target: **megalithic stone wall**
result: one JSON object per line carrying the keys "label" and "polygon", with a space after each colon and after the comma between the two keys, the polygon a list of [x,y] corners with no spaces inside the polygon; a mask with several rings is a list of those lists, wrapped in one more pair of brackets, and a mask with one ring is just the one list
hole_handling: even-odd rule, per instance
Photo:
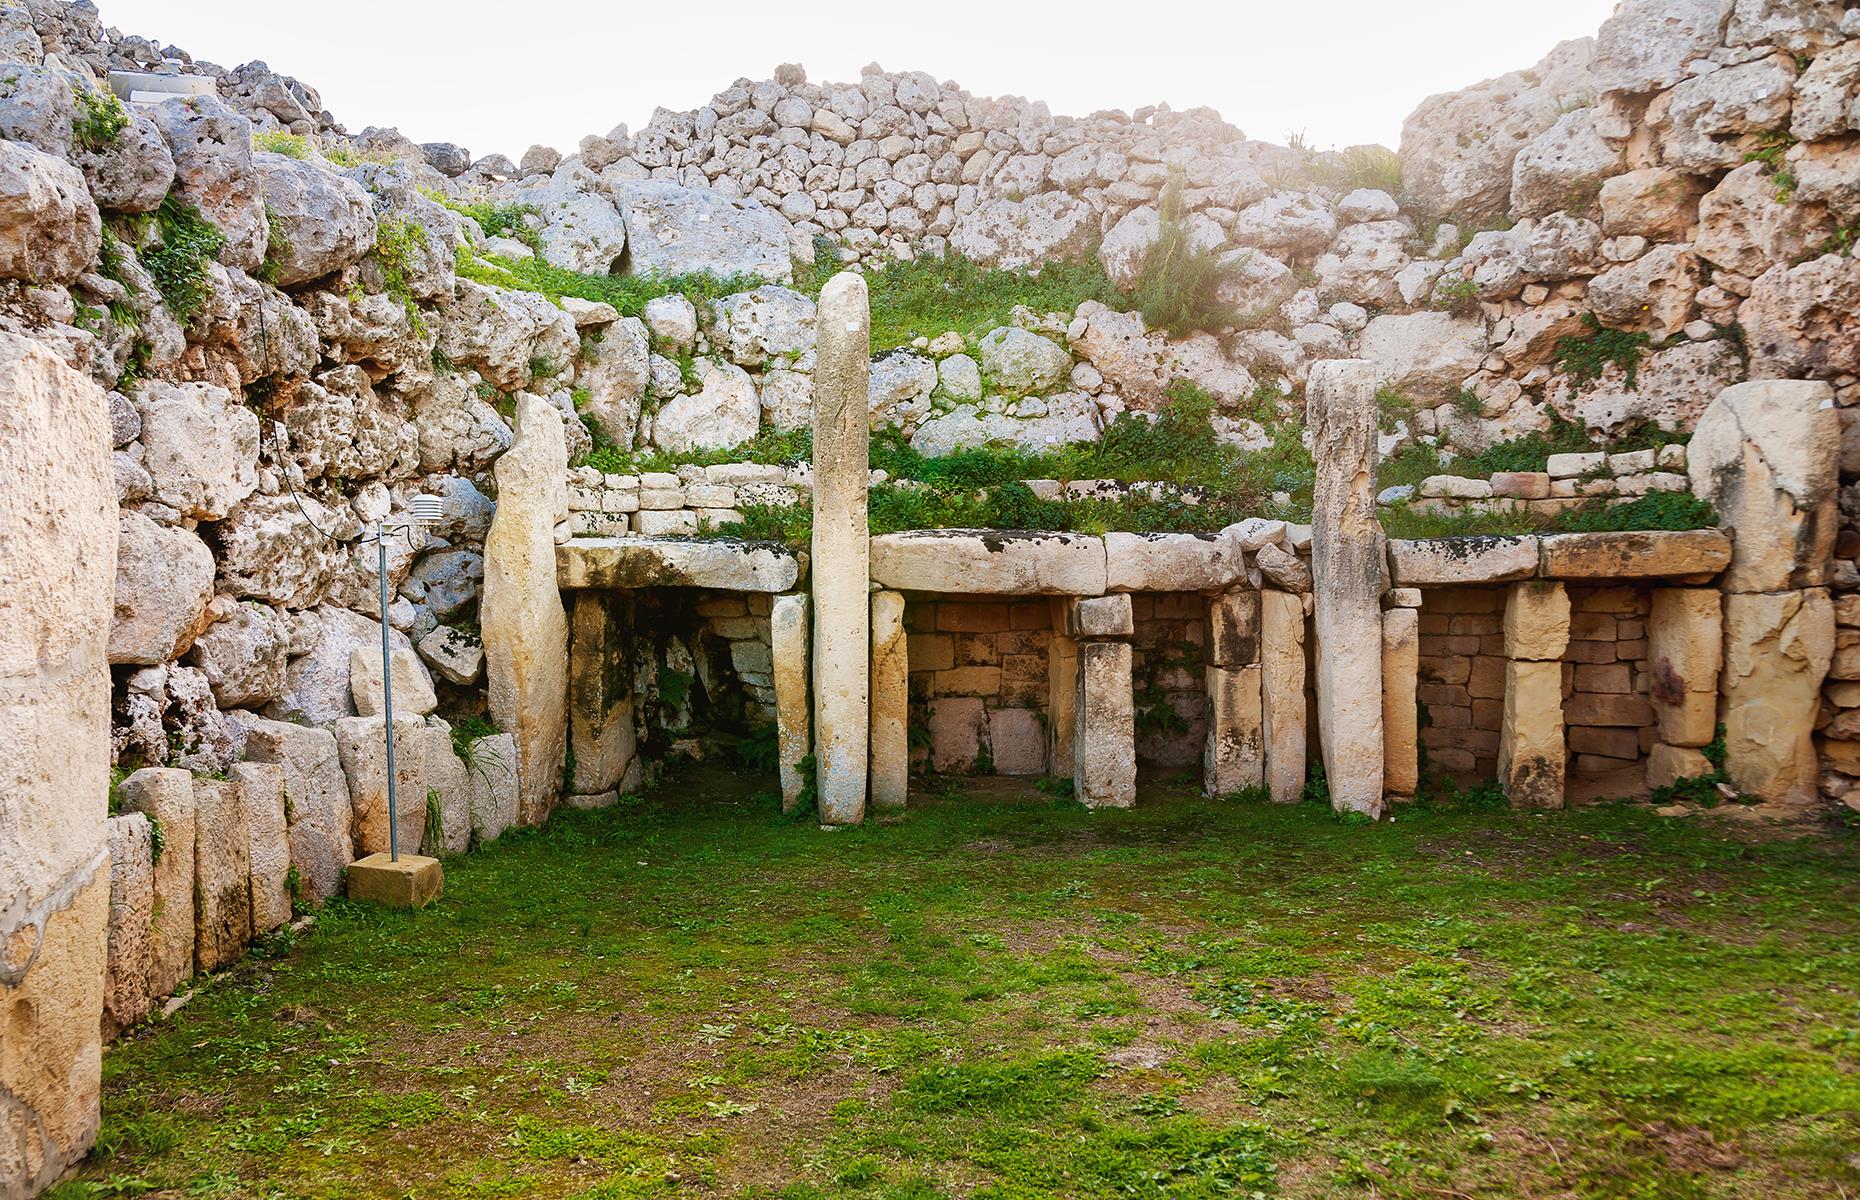
{"label": "megalithic stone wall", "polygon": [[818,306],[813,445],[815,469],[812,536],[814,734],[820,818],[827,825],[858,823],[864,819],[867,792],[869,667],[869,549],[867,507],[869,456],[868,382],[869,314],[866,283],[859,275],[843,271],[824,286]]}
{"label": "megalithic stone wall", "polygon": [[110,679],[106,650],[112,618],[117,532],[107,399],[99,385],[71,370],[51,348],[9,333],[0,333],[0,1198],[35,1196],[87,1150],[98,1131],[106,941],[111,885],[106,835],[110,753]]}
{"label": "megalithic stone wall", "polygon": [[1382,616],[1380,607],[1384,570],[1384,539],[1376,515],[1377,407],[1378,367],[1367,360],[1332,360],[1314,364],[1308,381],[1307,406],[1316,470],[1313,510],[1312,568],[1314,584],[1318,719],[1324,765],[1333,807],[1379,817],[1383,810]]}

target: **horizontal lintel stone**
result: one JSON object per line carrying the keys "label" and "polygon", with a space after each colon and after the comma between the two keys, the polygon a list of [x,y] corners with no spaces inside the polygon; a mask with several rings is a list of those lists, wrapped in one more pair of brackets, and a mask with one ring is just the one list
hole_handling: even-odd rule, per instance
{"label": "horizontal lintel stone", "polygon": [[1388,544],[1393,584],[1398,587],[1453,585],[1507,582],[1534,576],[1538,572],[1539,540],[1536,536],[1467,536],[1408,540],[1391,539]]}
{"label": "horizontal lintel stone", "polygon": [[628,537],[620,538],[577,538],[557,547],[558,582],[563,589],[590,588],[691,587],[758,593],[777,593],[792,590],[805,571],[806,556],[778,545],[721,539],[685,540],[668,538]]}
{"label": "horizontal lintel stone", "polygon": [[872,537],[870,545],[870,577],[882,587],[915,592],[1008,595],[1102,595],[1106,589],[1106,561],[1104,539],[1074,533],[953,529],[903,532]]}
{"label": "horizontal lintel stone", "polygon": [[1700,529],[1680,531],[1638,531],[1556,534],[1543,537],[1543,575],[1548,578],[1589,579],[1617,579],[1712,576],[1728,567],[1731,556],[1731,539],[1720,529]]}

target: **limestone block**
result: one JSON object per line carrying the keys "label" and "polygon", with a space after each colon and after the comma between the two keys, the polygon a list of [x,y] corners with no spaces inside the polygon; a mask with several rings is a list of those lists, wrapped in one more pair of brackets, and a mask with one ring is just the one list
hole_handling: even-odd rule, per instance
{"label": "limestone block", "polygon": [[1840,429],[1829,384],[1796,380],[1765,380],[1737,384],[1722,390],[1700,418],[1688,451],[1688,472],[1694,493],[1712,503],[1722,523],[1737,531],[1730,562],[1721,584],[1729,592],[1777,591],[1819,582],[1835,530],[1834,496],[1837,485]]}
{"label": "limestone block", "polygon": [[[360,855],[390,850],[385,721],[382,717],[339,718],[333,728],[342,767],[348,781],[353,819],[354,847]],[[403,853],[415,853],[420,849],[424,824],[426,791],[423,779],[422,734],[426,724],[420,717],[397,717],[394,728],[395,800],[399,847]]]}
{"label": "limestone block", "polygon": [[228,768],[228,778],[239,787],[239,798],[247,834],[250,877],[251,926],[254,936],[271,931],[291,919],[292,898],[288,883],[291,862],[287,832],[285,771],[280,764],[241,761]]}
{"label": "limestone block", "polygon": [[1395,586],[1462,585],[1504,582],[1532,577],[1538,573],[1539,539],[1534,536],[1475,535],[1469,536],[1409,540],[1393,539],[1388,542],[1392,577]]}
{"label": "limestone block", "polygon": [[216,971],[240,959],[251,939],[251,893],[250,844],[240,786],[234,782],[196,778],[192,784],[197,816],[195,851],[195,950],[197,970],[204,972]]}
{"label": "limestone block", "polygon": [[352,803],[335,736],[329,730],[270,720],[252,720],[247,727],[245,754],[250,762],[277,764],[283,771],[290,865],[296,869],[300,882],[299,900],[317,907],[341,892],[341,871],[354,859]]}
{"label": "limestone block", "polygon": [[873,805],[883,808],[903,807],[907,798],[909,770],[908,709],[908,645],[904,629],[904,597],[895,591],[879,591],[871,593],[871,667],[870,794]]}
{"label": "limestone block", "polygon": [[1675,746],[1700,747],[1707,745],[1714,738],[1718,720],[1718,696],[1714,693],[1686,691],[1674,703],[1655,701],[1653,707],[1659,736],[1662,741]]}
{"label": "limestone block", "polygon": [[1208,644],[1207,661],[1214,666],[1237,667],[1255,664],[1260,661],[1260,629],[1261,593],[1248,590],[1231,590],[1213,597],[1208,604]]}
{"label": "limestone block", "polygon": [[[470,847],[472,832],[470,770],[454,748],[451,728],[444,722],[435,720],[420,731],[421,777],[426,790],[419,805],[424,824],[421,849],[426,855],[435,857],[465,853]],[[436,806],[437,814],[428,812],[429,806]]]}
{"label": "limestone block", "polygon": [[929,762],[932,770],[942,773],[961,773],[973,770],[980,754],[987,722],[983,701],[975,697],[942,697],[929,702],[927,724],[930,739]]}
{"label": "limestone block", "polygon": [[1128,593],[1068,601],[1065,605],[1063,624],[1067,634],[1074,638],[1099,639],[1131,637],[1135,629],[1132,605]]}
{"label": "limestone block", "polygon": [[1002,708],[989,714],[989,743],[995,774],[1005,776],[1042,775],[1046,767],[1046,734],[1038,713],[1027,708]]}
{"label": "limestone block", "polygon": [[1834,651],[1833,609],[1825,589],[1807,589],[1777,593],[1727,594],[1724,598],[1725,657],[1720,682],[1722,720],[1726,728],[1727,770],[1733,785],[1745,796],[1766,801],[1813,798],[1817,792],[1817,765],[1812,738],[1823,683]]}
{"label": "limestone block", "polygon": [[[499,502],[484,544],[484,570],[480,614],[491,714],[497,726],[515,735],[520,821],[534,825],[545,818],[559,792],[567,741],[567,619],[558,588],[554,528],[567,514],[565,471],[567,459],[562,420],[548,400],[524,392],[517,397],[516,434],[510,447],[495,462]],[[360,849],[370,851],[385,847],[366,842]]]}
{"label": "limestone block", "polygon": [[871,539],[871,579],[895,590],[1004,595],[1101,595],[1106,589],[1106,555],[1104,539],[1082,534],[984,530],[926,530],[884,535]]}
{"label": "limestone block", "polygon": [[451,683],[470,687],[477,682],[483,667],[483,645],[479,636],[447,626],[438,626],[416,643],[419,654],[434,671]]}
{"label": "limestone block", "polygon": [[1651,788],[1668,786],[1680,779],[1710,775],[1713,769],[1706,757],[1696,748],[1678,747],[1662,743],[1657,743],[1648,750],[1646,765],[1646,783]]}
{"label": "limestone block", "polygon": [[125,812],[143,813],[160,832],[161,853],[153,858],[153,905],[148,986],[151,997],[167,996],[177,990],[194,973],[195,845],[196,815],[190,773],[175,768],[143,768],[127,776],[117,788]]}
{"label": "limestone block", "polygon": [[[67,365],[60,351],[9,332],[0,332],[0,919],[0,1095],[7,1116],[0,1120],[0,1189],[29,1195],[50,1186],[90,1145],[98,1129],[101,1058],[100,1022],[106,971],[109,871],[106,841],[111,685],[106,653],[115,577],[117,510],[110,463],[110,407],[102,388]],[[15,250],[36,230],[16,224],[5,233]]]}
{"label": "limestone block", "polygon": [[1199,591],[1230,587],[1243,576],[1243,559],[1232,541],[1217,534],[1108,532],[1103,538],[1106,567],[1105,590],[1116,592],[1155,591]]}
{"label": "limestone block", "polygon": [[146,1017],[151,1007],[150,983],[153,966],[153,911],[155,903],[151,827],[146,815],[135,813],[109,818],[106,835],[111,858],[109,896],[107,972],[103,1011],[103,1035],[109,1039]]}
{"label": "limestone block", "polygon": [[1509,587],[1503,627],[1505,656],[1512,660],[1559,661],[1567,649],[1571,629],[1570,604],[1566,590],[1560,582],[1526,581],[1513,584]]}
{"label": "limestone block", "polygon": [[556,549],[560,585],[563,589],[679,586],[754,593],[780,593],[795,587],[805,568],[805,558],[780,546],[723,539],[696,541],[649,537],[577,538]]}
{"label": "limestone block", "polygon": [[[1656,706],[1677,704],[1686,693],[1716,694],[1723,655],[1722,595],[1714,588],[1657,588],[1652,591],[1648,625],[1648,664],[1654,680],[1651,694]],[[1677,745],[1695,745],[1684,740]]]}
{"label": "limestone block", "polygon": [[1413,796],[1419,787],[1419,713],[1417,698],[1419,663],[1419,612],[1412,608],[1394,608],[1383,612],[1382,643],[1383,665],[1384,787],[1390,795]]}
{"label": "limestone block", "polygon": [[420,908],[439,897],[443,886],[443,869],[436,858],[414,854],[402,854],[397,861],[382,853],[368,856],[351,865],[347,877],[347,894],[351,900],[401,908]]}
{"label": "limestone block", "polygon": [[823,287],[818,308],[815,382],[813,523],[812,531],[814,739],[821,821],[826,824],[858,823],[864,816],[868,770],[869,620],[870,543],[867,518],[869,475],[869,312],[865,281],[854,272],[841,272]]}
{"label": "limestone block", "polygon": [[1270,589],[1260,594],[1261,612],[1262,722],[1266,751],[1266,786],[1274,803],[1300,802],[1306,776],[1308,699],[1305,643],[1306,617],[1302,596]]}
{"label": "limestone block", "polygon": [[517,753],[514,735],[499,732],[476,739],[468,746],[469,813],[472,832],[481,844],[493,841],[518,820],[518,794],[516,769]]}
{"label": "limestone block", "polygon": [[1256,552],[1254,562],[1260,576],[1267,582],[1283,590],[1302,594],[1311,592],[1313,582],[1310,569],[1296,553],[1277,544],[1267,543]]}
{"label": "limestone block", "polygon": [[592,794],[615,789],[637,754],[633,698],[633,666],[625,604],[614,592],[586,590],[573,593],[568,687],[569,693],[570,743],[574,764],[571,786],[575,793]]}
{"label": "limestone block", "polygon": [[1566,759],[1562,697],[1562,666],[1556,662],[1507,661],[1504,710],[1498,753],[1498,780],[1513,808],[1559,808],[1563,806]]}
{"label": "limestone block", "polygon": [[776,714],[779,773],[784,811],[790,811],[797,804],[807,782],[800,765],[811,753],[811,718],[808,679],[808,630],[809,601],[806,593],[791,593],[773,597],[770,619],[770,645]]}
{"label": "limestone block", "polygon": [[[437,709],[437,701],[430,674],[415,652],[407,647],[393,647],[390,652],[391,694],[396,715],[428,715]],[[356,713],[361,716],[380,716],[384,712],[381,651],[378,647],[356,646],[350,653],[350,685]]]}
{"label": "limestone block", "polygon": [[1263,786],[1265,775],[1261,666],[1209,666],[1204,669],[1208,696],[1207,733],[1203,757],[1203,792],[1212,797],[1230,795],[1246,788]]}
{"label": "limestone block", "polygon": [[1136,763],[1135,758],[1135,715],[1131,681],[1132,649],[1127,642],[1090,641],[1079,643],[1073,743],[1075,797],[1088,807],[1129,807],[1135,804]]}
{"label": "limestone block", "polygon": [[[1078,641],[1063,632],[1066,624],[1065,610],[1071,606],[1071,601],[1055,599],[1051,603],[1055,631],[1049,639],[1047,661],[1047,731],[1048,771],[1057,774],[1070,770],[1074,756],[1074,736],[1077,695]],[[1129,601],[1127,594],[1119,598]]]}
{"label": "limestone block", "polygon": [[1548,535],[1542,538],[1543,575],[1547,578],[1578,579],[1708,578],[1725,569],[1732,557],[1732,540],[1718,529],[1678,531],[1639,531]]}
{"label": "limestone block", "polygon": [[197,534],[184,528],[161,526],[137,512],[125,511],[119,517],[114,617],[109,636],[109,655],[112,663],[156,664],[170,661],[187,651],[209,622],[208,605],[213,598],[214,562],[212,553]]}
{"label": "limestone block", "polygon": [[1377,443],[1377,366],[1366,360],[1326,360],[1312,365],[1307,386],[1307,415],[1312,431],[1312,451],[1318,467],[1314,489],[1312,547],[1315,612],[1317,711],[1322,751],[1333,807],[1379,817],[1383,811],[1383,755],[1381,613],[1378,599],[1383,589],[1384,545],[1375,511]]}

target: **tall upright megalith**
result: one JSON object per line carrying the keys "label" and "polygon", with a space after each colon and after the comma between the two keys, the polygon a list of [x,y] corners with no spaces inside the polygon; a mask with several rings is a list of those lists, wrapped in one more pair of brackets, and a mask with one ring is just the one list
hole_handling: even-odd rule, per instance
{"label": "tall upright megalith", "polygon": [[1312,365],[1307,384],[1307,416],[1316,466],[1312,555],[1317,708],[1322,755],[1333,808],[1379,817],[1383,811],[1384,755],[1381,594],[1383,586],[1384,539],[1375,512],[1377,444],[1377,368],[1367,360],[1327,360]]}
{"label": "tall upright megalith", "polygon": [[567,745],[568,621],[558,588],[554,533],[557,523],[567,520],[566,445],[560,414],[546,399],[523,392],[517,396],[515,438],[496,463],[498,505],[484,544],[484,573],[480,609],[491,715],[498,726],[516,737],[520,822],[534,825],[546,818],[560,793]]}
{"label": "tall upright megalith", "polygon": [[118,525],[111,467],[108,404],[100,387],[39,342],[0,331],[0,1198],[35,1196],[85,1152],[98,1132],[103,1008],[111,882],[107,844],[110,687],[107,646],[112,620]]}
{"label": "tall upright megalith", "polygon": [[817,361],[814,379],[814,485],[810,575],[813,591],[814,738],[820,820],[827,825],[859,823],[864,817],[867,796],[869,667],[869,536],[867,510],[869,455],[868,381],[869,363],[869,313],[866,283],[860,275],[843,271],[823,287],[817,312]]}

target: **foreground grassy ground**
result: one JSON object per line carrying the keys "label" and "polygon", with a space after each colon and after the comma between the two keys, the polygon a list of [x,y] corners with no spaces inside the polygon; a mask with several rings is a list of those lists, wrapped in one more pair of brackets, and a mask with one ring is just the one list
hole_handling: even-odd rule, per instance
{"label": "foreground grassy ground", "polygon": [[1380,828],[1339,823],[1324,810],[1210,802],[1158,787],[1135,812],[1093,814],[1039,797],[942,799],[894,822],[828,834],[697,778],[635,808],[570,814],[450,865],[445,899],[417,916],[335,905],[312,932],[215,981],[177,1015],[109,1052],[100,1149],[59,1199],[91,1195],[339,1197],[1137,1197],[1856,1196],[1860,1178],[1860,837],[1842,828],[1798,840],[1743,841],[1714,826],[1619,807],[1541,816],[1490,810],[1410,813]]}

